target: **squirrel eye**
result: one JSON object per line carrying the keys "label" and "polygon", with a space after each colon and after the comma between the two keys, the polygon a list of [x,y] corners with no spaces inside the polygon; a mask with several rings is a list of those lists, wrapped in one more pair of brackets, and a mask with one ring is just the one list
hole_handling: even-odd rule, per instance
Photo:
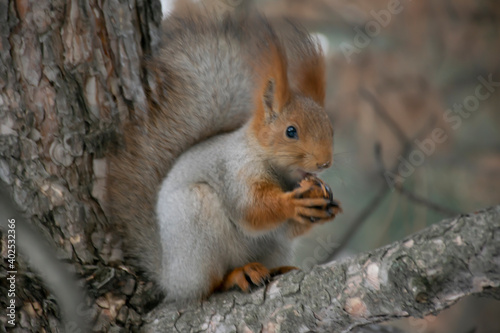
{"label": "squirrel eye", "polygon": [[298,139],[298,136],[296,128],[293,126],[288,126],[286,130],[286,136],[289,138],[294,139]]}

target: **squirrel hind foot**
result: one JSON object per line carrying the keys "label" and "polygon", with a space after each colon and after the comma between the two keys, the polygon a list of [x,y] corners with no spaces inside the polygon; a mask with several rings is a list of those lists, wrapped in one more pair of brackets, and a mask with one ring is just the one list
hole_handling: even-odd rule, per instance
{"label": "squirrel hind foot", "polygon": [[270,280],[271,275],[269,270],[263,265],[257,262],[253,262],[241,267],[235,269],[225,276],[218,289],[216,290],[222,291],[226,291],[231,289],[238,288],[245,292],[250,292],[253,288],[263,286]]}
{"label": "squirrel hind foot", "polygon": [[227,274],[219,286],[215,291],[226,291],[232,289],[239,289],[244,292],[251,292],[254,288],[263,286],[270,281],[273,277],[287,273],[293,270],[299,270],[299,268],[294,266],[281,266],[268,270],[264,265],[254,262],[241,267],[239,267]]}

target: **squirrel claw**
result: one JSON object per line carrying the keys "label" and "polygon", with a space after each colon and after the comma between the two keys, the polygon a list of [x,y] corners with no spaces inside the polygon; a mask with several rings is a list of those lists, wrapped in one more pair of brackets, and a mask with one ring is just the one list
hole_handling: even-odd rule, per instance
{"label": "squirrel claw", "polygon": [[304,219],[308,219],[311,223],[314,223],[318,221],[319,220],[321,219],[316,217],[310,216],[306,216],[302,215],[300,216]]}
{"label": "squirrel claw", "polygon": [[343,210],[339,202],[332,199],[330,203],[328,204],[327,209],[330,214],[331,211],[332,216],[334,216],[338,214],[343,212]]}
{"label": "squirrel claw", "polygon": [[329,204],[329,206],[334,207],[340,207],[340,206],[339,202],[336,201],[332,199]]}

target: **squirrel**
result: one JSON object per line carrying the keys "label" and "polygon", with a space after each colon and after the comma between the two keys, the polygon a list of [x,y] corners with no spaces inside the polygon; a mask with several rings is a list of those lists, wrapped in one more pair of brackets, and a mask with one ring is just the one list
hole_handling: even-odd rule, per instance
{"label": "squirrel", "polygon": [[333,128],[324,109],[325,89],[325,62],[320,45],[301,27],[292,23],[287,23],[289,29],[279,34],[263,16],[243,19],[229,15],[220,19],[212,19],[207,15],[192,14],[181,17],[170,17],[162,23],[162,44],[158,55],[148,62],[147,67],[151,75],[148,118],[125,128],[123,149],[110,159],[108,178],[108,201],[113,224],[123,237],[124,247],[142,270],[165,292],[167,300],[182,301],[205,298],[215,291],[237,288],[246,291],[263,284],[272,276],[297,269],[291,265],[293,239],[306,232],[315,224],[330,221],[341,211],[339,204],[324,192],[325,185],[314,175],[331,166],[333,151]]}

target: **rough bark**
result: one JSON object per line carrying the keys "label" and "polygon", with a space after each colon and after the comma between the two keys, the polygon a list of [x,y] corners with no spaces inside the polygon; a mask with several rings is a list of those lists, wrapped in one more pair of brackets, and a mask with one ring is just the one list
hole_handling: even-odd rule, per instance
{"label": "rough bark", "polygon": [[500,206],[487,210],[441,222],[405,239],[381,248],[343,260],[316,267],[309,272],[297,271],[278,278],[265,287],[250,294],[228,293],[212,297],[200,305],[192,305],[180,311],[173,305],[163,305],[152,312],[144,329],[149,332],[165,331],[174,332],[206,331],[211,332],[347,332],[356,327],[406,316],[420,317],[443,310],[465,296],[473,294],[500,298]]}
{"label": "rough bark", "polygon": [[[152,52],[158,40],[158,29],[161,18],[161,7],[158,0],[134,0],[0,0],[0,187],[7,188],[19,208],[36,229],[39,237],[43,235],[51,242],[59,260],[71,263],[72,269],[88,290],[89,297],[85,305],[92,307],[92,312],[83,312],[87,320],[94,323],[94,328],[103,330],[116,320],[116,315],[105,301],[97,304],[93,301],[112,292],[123,292],[115,284],[125,279],[135,281],[133,276],[124,271],[110,267],[109,263],[120,257],[119,251],[112,248],[101,226],[107,222],[101,203],[106,168],[106,156],[121,142],[121,127],[131,119],[144,117],[145,111],[144,75],[141,64],[143,57]],[[18,256],[17,330],[55,331],[60,314],[57,306],[37,274],[32,273],[23,258]],[[4,309],[6,283],[2,269],[0,286],[1,304]],[[133,294],[137,289],[135,284],[129,289],[118,302]],[[2,255],[5,259],[6,234],[2,233]]]}

